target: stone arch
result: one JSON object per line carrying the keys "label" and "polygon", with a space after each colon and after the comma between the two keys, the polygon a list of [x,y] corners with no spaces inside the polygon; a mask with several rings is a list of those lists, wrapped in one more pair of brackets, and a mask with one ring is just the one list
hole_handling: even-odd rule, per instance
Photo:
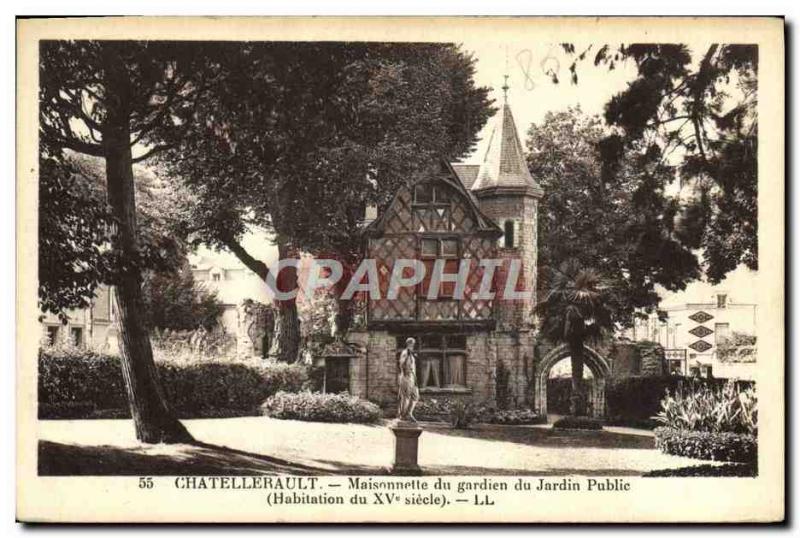
{"label": "stone arch", "polygon": [[[606,380],[611,374],[611,369],[607,360],[590,347],[584,346],[585,352],[585,366],[589,368],[593,376],[593,387],[591,400],[592,416],[599,418],[605,416],[605,390]],[[533,399],[537,412],[547,415],[547,383],[550,371],[554,365],[570,355],[569,347],[565,344],[550,351],[536,366],[534,376],[534,395]]]}

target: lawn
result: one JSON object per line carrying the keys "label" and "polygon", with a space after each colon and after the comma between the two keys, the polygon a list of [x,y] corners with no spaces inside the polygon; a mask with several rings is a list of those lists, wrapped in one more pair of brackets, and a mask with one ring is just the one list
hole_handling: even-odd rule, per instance
{"label": "lawn", "polygon": [[[39,471],[47,475],[155,475],[200,474],[233,475],[262,474],[383,474],[393,461],[393,435],[386,425],[374,426],[287,421],[258,417],[189,420],[183,421],[199,443],[190,445],[142,445],[135,440],[131,420],[58,420],[39,422]],[[662,454],[655,449],[652,434],[644,430],[612,428],[599,432],[557,432],[546,426],[477,426],[469,430],[454,430],[442,424],[423,424],[425,431],[420,439],[419,462],[426,474],[505,475],[572,475],[638,476],[653,470],[677,469],[706,462]]]}

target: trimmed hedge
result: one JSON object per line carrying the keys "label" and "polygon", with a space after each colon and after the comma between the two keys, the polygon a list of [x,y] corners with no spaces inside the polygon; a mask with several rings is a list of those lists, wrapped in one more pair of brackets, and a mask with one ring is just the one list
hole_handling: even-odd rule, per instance
{"label": "trimmed hedge", "polygon": [[567,416],[559,419],[553,424],[553,429],[587,430],[591,430],[595,431],[603,429],[603,421],[589,417],[579,416]]}
{"label": "trimmed hedge", "polygon": [[[166,398],[180,418],[228,417],[233,416],[254,416],[259,414],[259,405],[268,397],[280,391],[295,392],[302,390],[308,381],[308,368],[302,365],[225,363],[221,362],[183,363],[156,362],[157,367]],[[119,357],[82,350],[41,350],[39,356],[38,398],[40,419],[120,418],[130,418]]]}
{"label": "trimmed hedge", "polygon": [[667,454],[707,460],[755,464],[757,460],[757,440],[754,435],[727,432],[686,431],[663,427],[654,429],[656,447]]}
{"label": "trimmed hedge", "polygon": [[342,423],[377,423],[382,417],[382,413],[379,407],[373,403],[344,393],[334,394],[329,394],[305,392],[295,393],[279,392],[266,400],[261,406],[262,415],[277,419]]}

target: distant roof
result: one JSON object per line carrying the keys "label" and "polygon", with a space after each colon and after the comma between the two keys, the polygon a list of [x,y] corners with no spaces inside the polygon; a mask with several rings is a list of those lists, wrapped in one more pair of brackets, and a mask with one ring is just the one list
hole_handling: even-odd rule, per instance
{"label": "distant roof", "polygon": [[465,187],[466,189],[470,189],[478,175],[480,168],[480,164],[469,164],[453,163],[451,164],[459,179]]}
{"label": "distant roof", "polygon": [[496,118],[490,137],[489,144],[476,178],[467,187],[474,192],[494,188],[504,188],[525,189],[535,196],[541,196],[543,192],[541,187],[532,177],[528,169],[514,120],[509,106],[506,102]]}

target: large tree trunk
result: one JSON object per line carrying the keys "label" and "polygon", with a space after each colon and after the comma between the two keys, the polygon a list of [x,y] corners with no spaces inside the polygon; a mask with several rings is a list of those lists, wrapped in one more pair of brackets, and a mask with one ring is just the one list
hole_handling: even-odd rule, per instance
{"label": "large tree trunk", "polygon": [[141,288],[141,274],[138,264],[138,251],[129,118],[130,83],[121,58],[116,49],[117,45],[108,44],[105,50],[107,120],[103,135],[103,146],[105,155],[108,198],[116,223],[113,239],[115,249],[121,255],[120,273],[116,283],[116,300],[120,337],[120,352],[124,381],[137,438],[145,443],[175,443],[193,441],[192,437],[171,411],[166,401],[159,381],[144,317],[144,305]]}
{"label": "large tree trunk", "polygon": [[574,340],[567,343],[570,351],[571,371],[570,415],[577,416],[586,415],[586,401],[583,392],[584,345],[582,341],[578,340]]}
{"label": "large tree trunk", "polygon": [[[297,360],[299,353],[301,336],[300,331],[300,321],[297,309],[296,298],[277,301],[277,318],[273,354],[278,361],[292,363]],[[276,285],[280,291],[288,292],[297,289],[298,283],[298,275],[295,267],[285,267],[277,277]],[[276,241],[280,259],[297,258],[296,253],[283,238],[278,237]]]}

